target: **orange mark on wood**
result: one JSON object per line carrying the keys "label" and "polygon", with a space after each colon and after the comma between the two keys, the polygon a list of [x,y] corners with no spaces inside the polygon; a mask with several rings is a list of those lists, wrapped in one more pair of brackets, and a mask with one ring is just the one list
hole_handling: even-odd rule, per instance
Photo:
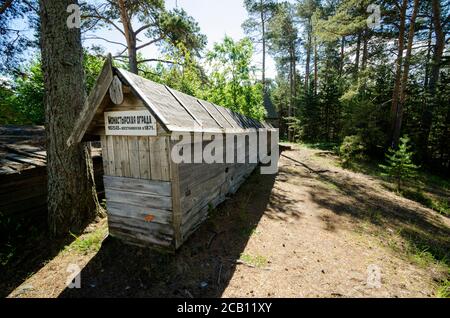
{"label": "orange mark on wood", "polygon": [[150,222],[156,217],[152,215],[146,215],[148,216],[144,216],[146,217],[144,218],[146,222]]}

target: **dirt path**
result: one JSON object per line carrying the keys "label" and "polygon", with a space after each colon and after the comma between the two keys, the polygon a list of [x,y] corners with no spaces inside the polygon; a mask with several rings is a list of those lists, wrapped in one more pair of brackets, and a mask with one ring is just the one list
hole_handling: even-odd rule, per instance
{"label": "dirt path", "polygon": [[[280,161],[280,170],[278,176],[265,176],[255,172],[238,192],[218,208],[209,219],[175,255],[163,255],[144,249],[126,246],[110,237],[100,245],[83,249],[69,248],[49,262],[11,293],[9,297],[82,297],[91,296],[226,297],[435,297],[438,282],[445,278],[448,264],[444,262],[450,248],[450,220],[414,202],[400,197],[386,190],[378,179],[338,168],[334,155],[327,152],[295,146],[293,150],[283,152]],[[71,262],[81,266],[81,289],[66,289],[67,267]],[[102,240],[105,226],[104,222],[96,225],[94,230],[75,242],[88,242],[94,234]],[[439,263],[435,259],[445,259]]]}

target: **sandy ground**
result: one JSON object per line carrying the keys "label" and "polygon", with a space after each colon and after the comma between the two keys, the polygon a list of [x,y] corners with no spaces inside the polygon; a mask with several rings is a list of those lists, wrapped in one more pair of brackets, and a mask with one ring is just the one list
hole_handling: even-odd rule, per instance
{"label": "sandy ground", "polygon": [[[435,297],[437,284],[448,276],[446,264],[423,260],[428,256],[448,253],[450,246],[450,223],[448,219],[412,201],[400,197],[384,188],[381,181],[372,177],[342,169],[337,166],[335,157],[329,152],[304,148],[296,145],[293,149],[282,153],[279,165],[279,175],[265,176],[256,171],[234,196],[216,209],[211,217],[175,255],[164,255],[145,249],[127,246],[109,237],[96,249],[82,252],[70,249],[43,263],[41,268],[11,289],[9,297],[279,297]],[[81,288],[68,289],[66,285],[69,264],[75,264],[81,268]],[[104,229],[106,225],[105,220],[90,227],[89,232]],[[410,246],[428,246],[421,255]]]}

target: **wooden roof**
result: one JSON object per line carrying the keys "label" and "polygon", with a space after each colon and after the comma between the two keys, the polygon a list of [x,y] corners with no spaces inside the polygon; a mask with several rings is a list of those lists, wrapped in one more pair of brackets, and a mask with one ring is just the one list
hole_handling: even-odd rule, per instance
{"label": "wooden roof", "polygon": [[250,129],[274,129],[267,123],[258,121],[209,102],[191,96],[144,78],[120,68],[113,68],[110,55],[107,60],[96,83],[81,112],[71,136],[67,142],[69,145],[81,141],[96,117],[101,114],[105,106],[104,99],[114,76],[118,76],[123,84],[130,87],[134,94],[141,98],[147,108],[161,123],[168,131],[189,132],[235,132],[244,132]]}

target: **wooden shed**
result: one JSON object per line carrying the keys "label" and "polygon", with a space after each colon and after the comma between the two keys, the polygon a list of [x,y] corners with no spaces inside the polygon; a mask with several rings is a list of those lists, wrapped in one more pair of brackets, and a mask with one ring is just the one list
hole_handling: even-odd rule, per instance
{"label": "wooden shed", "polygon": [[[112,67],[111,59],[108,58],[87,101],[75,125],[74,131],[68,141],[68,145],[82,141],[101,140],[104,170],[104,182],[108,215],[109,234],[134,245],[160,247],[171,250],[177,249],[207,217],[209,211],[223,201],[227,194],[235,192],[245,179],[256,167],[258,163],[176,163],[171,158],[171,152],[178,141],[173,139],[173,132],[189,134],[200,133],[226,134],[230,132],[245,133],[252,129],[272,131],[272,127],[203,100],[192,97],[124,70]],[[201,148],[207,146],[208,142],[201,141]],[[249,158],[248,146],[244,157]],[[238,153],[244,149],[235,149]]]}

